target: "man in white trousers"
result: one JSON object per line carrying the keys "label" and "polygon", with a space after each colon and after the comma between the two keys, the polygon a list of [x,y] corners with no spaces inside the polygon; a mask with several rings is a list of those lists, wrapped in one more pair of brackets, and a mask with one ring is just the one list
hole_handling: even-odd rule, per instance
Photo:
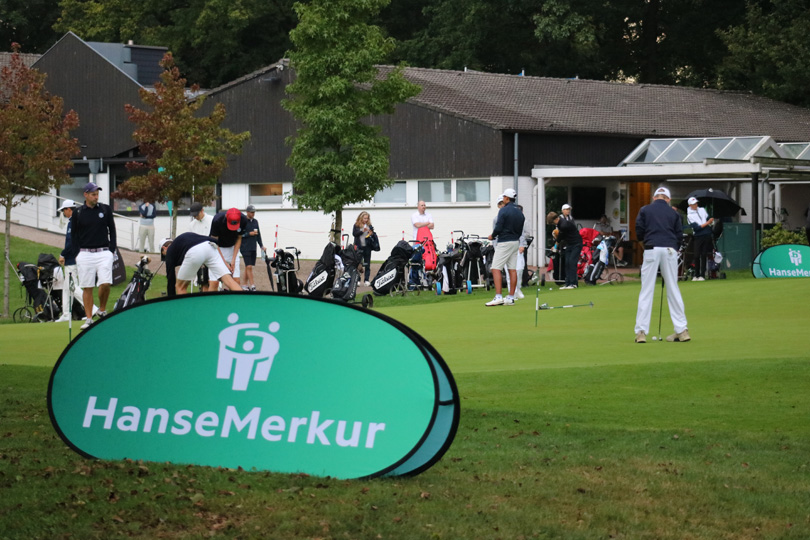
{"label": "man in white trousers", "polygon": [[641,272],[641,283],[635,327],[635,343],[646,343],[646,336],[649,332],[649,328],[657,274],[660,270],[666,288],[669,310],[675,333],[665,339],[670,342],[685,342],[691,339],[688,332],[683,300],[678,287],[677,272],[678,248],[682,239],[683,230],[680,215],[670,207],[670,191],[664,187],[659,187],[654,193],[653,203],[642,207],[636,219],[636,236],[644,244],[644,254]]}

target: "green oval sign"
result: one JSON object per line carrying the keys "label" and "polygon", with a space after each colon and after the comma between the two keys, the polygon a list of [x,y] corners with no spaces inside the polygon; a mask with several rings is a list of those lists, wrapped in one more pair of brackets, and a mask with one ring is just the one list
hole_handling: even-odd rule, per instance
{"label": "green oval sign", "polygon": [[767,248],[757,255],[752,265],[752,272],[756,278],[787,278],[810,277],[810,246],[794,244],[783,244]]}
{"label": "green oval sign", "polygon": [[51,375],[47,401],[52,421],[62,438],[79,453],[95,458],[158,461],[352,478],[419,473],[432,465],[446,452],[457,430],[460,400],[451,373],[437,352],[417,334],[390,318],[345,304],[299,296],[213,293],[150,301],[111,315],[78,336],[62,354]]}

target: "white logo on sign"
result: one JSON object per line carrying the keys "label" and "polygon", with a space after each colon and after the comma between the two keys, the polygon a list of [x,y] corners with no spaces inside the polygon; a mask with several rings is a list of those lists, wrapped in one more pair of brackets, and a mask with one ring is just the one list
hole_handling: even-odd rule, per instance
{"label": "white logo on sign", "polygon": [[[219,351],[217,371],[217,379],[233,379],[232,390],[246,391],[251,375],[254,381],[267,381],[274,358],[279,349],[279,342],[271,333],[259,330],[259,323],[248,323],[238,324],[238,314],[233,313],[228,316],[228,322],[232,325],[219,332]],[[268,325],[269,332],[277,332],[280,327],[279,322],[273,322]]]}
{"label": "white logo on sign", "polygon": [[328,272],[324,271],[316,277],[311,280],[308,289],[309,292],[313,292],[325,282],[327,278]]}
{"label": "white logo on sign", "polygon": [[789,257],[791,262],[796,266],[800,266],[802,262],[802,256],[800,250],[789,249]]}

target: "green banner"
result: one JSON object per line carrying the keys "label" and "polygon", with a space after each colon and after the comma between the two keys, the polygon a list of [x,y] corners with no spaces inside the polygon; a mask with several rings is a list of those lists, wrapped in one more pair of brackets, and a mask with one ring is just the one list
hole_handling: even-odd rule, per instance
{"label": "green banner", "polygon": [[457,430],[460,403],[452,375],[438,353],[417,334],[390,318],[346,304],[298,296],[212,293],[154,300],[117,312],[90,327],[68,346],[53,369],[47,399],[52,421],[64,441],[87,457],[182,463],[352,478],[418,473],[435,463],[448,448]]}
{"label": "green banner", "polygon": [[757,278],[789,278],[810,277],[810,247],[805,245],[791,244],[784,244],[767,248],[758,254],[752,264],[752,273]]}

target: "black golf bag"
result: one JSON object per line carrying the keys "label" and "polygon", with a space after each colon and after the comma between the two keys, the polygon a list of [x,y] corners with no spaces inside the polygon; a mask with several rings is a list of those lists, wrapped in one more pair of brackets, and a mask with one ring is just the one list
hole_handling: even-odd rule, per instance
{"label": "black golf bag", "polygon": [[388,294],[400,284],[404,284],[405,278],[405,268],[413,253],[413,248],[409,242],[401,240],[393,248],[390,255],[383,264],[377,275],[374,278],[371,283],[373,292],[378,295],[383,295]]}
{"label": "black golf bag", "polygon": [[[495,251],[495,247],[492,244],[485,246],[482,252],[486,278],[490,287],[494,287],[494,280],[492,272],[492,265]],[[506,287],[506,272],[501,272],[501,287]]]}
{"label": "black golf bag", "polygon": [[282,294],[298,295],[304,288],[304,285],[297,277],[296,271],[298,266],[297,258],[300,253],[298,249],[294,247],[287,247],[286,250],[278,248],[274,253],[274,257],[270,260],[265,251],[265,259],[271,284],[275,284],[276,291]]}
{"label": "black golf bag", "polygon": [[334,284],[331,290],[331,294],[334,299],[349,302],[354,301],[358,284],[360,277],[359,268],[362,263],[363,254],[352,245],[349,245],[340,251],[340,256],[343,266],[343,272],[335,279]]}
{"label": "black golf bag", "polygon": [[54,269],[60,265],[53,255],[45,253],[41,253],[36,264],[21,262],[17,264],[17,270],[22,277],[28,303],[35,311],[37,319],[41,321],[49,321],[56,320],[61,314],[60,300],[56,299],[52,294]]}
{"label": "black golf bag", "polygon": [[595,285],[600,278],[609,261],[610,256],[613,251],[616,239],[612,236],[608,236],[604,238],[600,235],[593,240],[593,251],[592,262],[586,268],[582,279],[588,284]]}
{"label": "black golf bag", "polygon": [[335,278],[335,251],[340,248],[330,241],[324,249],[321,257],[315,265],[306,282],[304,288],[308,295],[316,297],[323,297],[326,291],[333,287]]}
{"label": "black golf bag", "polygon": [[463,288],[463,276],[461,264],[463,253],[459,248],[454,246],[449,248],[446,252],[438,254],[437,270],[439,275],[438,280],[443,294],[456,294],[457,290]]}
{"label": "black golf bag", "polygon": [[461,262],[464,281],[470,281],[473,286],[485,284],[487,280],[488,270],[485,264],[484,257],[484,247],[482,242],[478,240],[473,240],[467,242],[467,249]]}
{"label": "black golf bag", "polygon": [[130,306],[145,302],[145,293],[149,288],[152,279],[154,275],[147,266],[150,262],[150,258],[143,256],[136,266],[132,279],[114,305],[113,311],[117,311]]}

